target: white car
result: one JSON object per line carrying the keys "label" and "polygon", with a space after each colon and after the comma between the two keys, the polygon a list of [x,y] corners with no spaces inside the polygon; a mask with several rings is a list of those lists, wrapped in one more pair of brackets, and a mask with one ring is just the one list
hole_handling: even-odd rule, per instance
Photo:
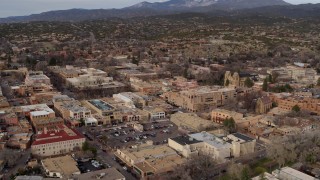
{"label": "white car", "polygon": [[125,166],[123,166],[123,169],[127,171],[127,167]]}

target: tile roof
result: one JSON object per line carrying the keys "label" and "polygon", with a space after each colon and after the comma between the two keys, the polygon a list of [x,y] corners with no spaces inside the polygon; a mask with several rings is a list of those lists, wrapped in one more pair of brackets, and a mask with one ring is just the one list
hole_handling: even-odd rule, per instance
{"label": "tile roof", "polygon": [[37,145],[52,143],[60,142],[63,141],[74,140],[78,139],[85,138],[82,134],[74,129],[71,129],[64,125],[60,125],[59,127],[58,125],[58,130],[54,131],[49,131],[45,133],[37,134],[35,140],[32,144],[32,146]]}

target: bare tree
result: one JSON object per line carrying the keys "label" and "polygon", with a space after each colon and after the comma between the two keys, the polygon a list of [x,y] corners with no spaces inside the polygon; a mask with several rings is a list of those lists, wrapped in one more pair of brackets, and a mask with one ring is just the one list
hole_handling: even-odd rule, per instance
{"label": "bare tree", "polygon": [[172,174],[168,175],[165,179],[170,180],[179,180],[179,179],[183,180],[187,179],[188,180],[196,180],[200,177],[203,179],[212,179],[215,168],[215,164],[216,164],[211,156],[207,154],[202,154],[200,155],[194,155],[189,158],[183,165],[176,168]]}
{"label": "bare tree", "polygon": [[285,165],[286,163],[295,162],[311,163],[315,163],[315,159],[317,159],[320,153],[320,133],[315,131],[310,132],[306,132],[306,133],[289,136],[281,137],[274,137],[272,143],[267,146],[267,154],[269,158],[275,159],[278,163],[280,167]]}

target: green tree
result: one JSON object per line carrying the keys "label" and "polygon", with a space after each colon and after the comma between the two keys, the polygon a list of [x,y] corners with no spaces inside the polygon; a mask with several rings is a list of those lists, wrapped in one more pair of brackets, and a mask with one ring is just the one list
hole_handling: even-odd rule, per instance
{"label": "green tree", "polygon": [[85,124],[85,122],[83,118],[80,118],[79,122],[80,120],[80,126],[84,126]]}
{"label": "green tree", "polygon": [[236,128],[234,119],[231,117],[232,118],[228,118],[224,120],[223,125],[228,129],[229,133],[233,132],[235,129]]}
{"label": "green tree", "polygon": [[258,175],[264,174],[267,170],[264,168],[259,166],[255,168],[254,171],[255,174]]}
{"label": "green tree", "polygon": [[271,73],[268,77],[268,82],[273,83],[273,79]]}
{"label": "green tree", "polygon": [[317,82],[317,86],[320,86],[320,78],[318,78]]}
{"label": "green tree", "polygon": [[225,85],[225,86],[229,86],[230,82],[229,79],[227,79]]}
{"label": "green tree", "polygon": [[277,82],[279,75],[279,73],[277,72],[273,72],[272,75],[272,82],[275,83]]}
{"label": "green tree", "polygon": [[188,70],[189,69],[185,68],[183,73],[183,77],[186,78],[188,78]]}
{"label": "green tree", "polygon": [[272,108],[278,107],[278,104],[276,102],[272,102]]}
{"label": "green tree", "polygon": [[139,65],[139,61],[134,55],[132,58],[132,63],[134,64]]}
{"label": "green tree", "polygon": [[268,82],[267,78],[266,78],[263,83],[262,89],[263,91],[267,91],[268,89]]}
{"label": "green tree", "polygon": [[300,107],[297,105],[296,105],[292,107],[292,111],[296,112],[300,112]]}
{"label": "green tree", "polygon": [[244,83],[246,87],[247,87],[251,88],[254,84],[254,82],[248,77],[247,77]]}
{"label": "green tree", "polygon": [[241,173],[241,180],[250,180],[251,179],[250,176],[249,168],[248,167],[244,167]]}
{"label": "green tree", "polygon": [[287,83],[284,87],[286,92],[292,92],[293,90],[293,88],[288,84]]}
{"label": "green tree", "polygon": [[317,162],[317,157],[316,156],[312,154],[308,154],[306,158],[306,162],[313,164]]}
{"label": "green tree", "polygon": [[57,65],[57,61],[55,57],[53,57],[49,60],[49,64],[47,65],[52,66],[56,66]]}
{"label": "green tree", "polygon": [[90,150],[90,146],[88,142],[86,141],[85,141],[82,146],[82,151],[86,151]]}
{"label": "green tree", "polygon": [[9,55],[7,61],[8,64],[12,63],[12,60],[11,55]]}
{"label": "green tree", "polygon": [[95,147],[91,147],[90,150],[93,154],[95,158],[97,155],[97,149]]}

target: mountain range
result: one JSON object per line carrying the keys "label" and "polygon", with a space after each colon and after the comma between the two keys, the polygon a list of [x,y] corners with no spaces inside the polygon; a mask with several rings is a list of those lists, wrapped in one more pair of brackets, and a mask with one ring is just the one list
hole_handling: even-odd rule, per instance
{"label": "mountain range", "polygon": [[168,0],[170,1],[150,3],[145,1],[129,7],[124,9],[135,9],[148,8],[158,10],[188,10],[200,7],[214,8],[224,10],[244,9],[251,8],[262,7],[266,6],[283,5],[291,5],[282,0]]}
{"label": "mountain range", "polygon": [[20,22],[43,21],[78,21],[91,20],[115,18],[126,18],[150,16],[163,15],[191,12],[202,13],[213,15],[226,16],[253,14],[258,14],[271,16],[292,17],[298,18],[309,17],[320,17],[320,4],[314,4],[292,5],[282,0],[168,0],[170,1],[152,3],[148,2],[144,2],[128,7],[121,9],[95,9],[91,10],[83,9],[75,9],[52,11],[45,12],[38,14],[34,14],[27,16],[20,16],[4,18],[0,18],[0,23],[15,23]]}

